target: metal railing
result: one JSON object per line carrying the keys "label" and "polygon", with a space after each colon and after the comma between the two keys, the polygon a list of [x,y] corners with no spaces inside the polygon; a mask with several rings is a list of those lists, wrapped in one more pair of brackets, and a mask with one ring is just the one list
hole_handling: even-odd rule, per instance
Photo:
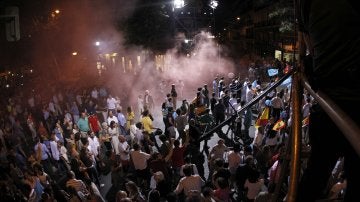
{"label": "metal railing", "polygon": [[[291,95],[291,100],[293,112],[292,117],[293,123],[292,128],[292,132],[290,135],[291,141],[290,172],[289,187],[287,197],[287,201],[296,201],[298,185],[299,180],[301,163],[300,162],[300,156],[302,144],[301,140],[302,138],[302,121],[301,117],[302,99],[302,92],[304,87],[329,116],[341,131],[360,157],[360,127],[339,107],[325,94],[320,91],[315,92],[311,87],[306,78],[300,71],[291,71],[276,82],[262,93],[257,96],[230,117],[218,125],[202,135],[200,138],[201,141],[209,137],[214,133],[235,119],[238,114],[243,112],[251,107],[273,90],[282,84],[285,80],[293,75]],[[278,200],[278,192],[271,198],[274,202]],[[281,182],[276,186],[281,186]],[[281,171],[285,173],[285,170]]]}
{"label": "metal railing", "polygon": [[200,138],[200,142],[201,141],[211,136],[212,136],[212,134],[219,130],[223,127],[228,124],[238,116],[238,114],[243,112],[256,104],[270,92],[279,86],[294,73],[291,70],[289,73],[285,75],[277,81],[271,86],[266,89],[265,91],[258,95],[249,102],[246,104],[239,110],[234,114],[218,125],[202,135]]}

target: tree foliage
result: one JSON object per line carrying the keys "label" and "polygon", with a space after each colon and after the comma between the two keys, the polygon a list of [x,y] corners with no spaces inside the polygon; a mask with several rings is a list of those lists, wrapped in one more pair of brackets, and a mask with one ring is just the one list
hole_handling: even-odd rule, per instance
{"label": "tree foliage", "polygon": [[269,14],[269,18],[272,19],[276,19],[279,23],[279,32],[283,33],[292,32],[294,27],[294,20],[293,13],[294,9],[292,5],[292,4],[287,3],[290,1],[284,0],[280,0],[278,3],[278,5],[274,11],[270,13]]}
{"label": "tree foliage", "polygon": [[156,52],[163,52],[170,48],[174,47],[174,28],[171,9],[171,4],[169,0],[139,0],[133,13],[129,18],[122,23],[120,27],[124,33],[125,45],[134,45],[141,46],[148,49],[152,50]]}

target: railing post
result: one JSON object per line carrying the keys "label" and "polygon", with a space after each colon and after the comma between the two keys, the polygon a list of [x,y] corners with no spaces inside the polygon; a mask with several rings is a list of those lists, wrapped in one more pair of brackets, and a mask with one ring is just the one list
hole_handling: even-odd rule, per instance
{"label": "railing post", "polygon": [[290,177],[289,188],[287,198],[287,202],[292,202],[296,201],[300,169],[301,164],[300,161],[300,155],[302,143],[302,133],[301,135],[302,129],[301,109],[302,103],[302,90],[301,83],[300,72],[296,72],[293,77],[292,96],[292,107],[293,111],[292,120],[292,130],[291,143],[292,147],[291,150],[290,173]]}

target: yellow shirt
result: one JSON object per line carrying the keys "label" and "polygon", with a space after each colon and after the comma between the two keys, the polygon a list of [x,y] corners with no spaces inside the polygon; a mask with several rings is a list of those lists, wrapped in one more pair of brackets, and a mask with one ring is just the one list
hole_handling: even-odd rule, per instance
{"label": "yellow shirt", "polygon": [[130,121],[133,120],[134,120],[135,116],[134,112],[129,112],[131,113],[127,113],[127,129],[130,129]]}
{"label": "yellow shirt", "polygon": [[152,120],[149,118],[151,117],[145,116],[147,117],[143,117],[141,120],[142,126],[143,124],[144,131],[148,132],[150,135],[152,132],[152,127],[153,129]]}

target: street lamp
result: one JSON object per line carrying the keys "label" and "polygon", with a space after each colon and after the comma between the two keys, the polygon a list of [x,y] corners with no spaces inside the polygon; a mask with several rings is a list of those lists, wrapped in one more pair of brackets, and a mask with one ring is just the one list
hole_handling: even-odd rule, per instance
{"label": "street lamp", "polygon": [[174,8],[178,8],[176,9],[183,8],[185,5],[185,1],[183,0],[174,0],[173,5],[174,3]]}
{"label": "street lamp", "polygon": [[213,10],[217,8],[218,5],[218,1],[216,0],[211,0],[209,5]]}

